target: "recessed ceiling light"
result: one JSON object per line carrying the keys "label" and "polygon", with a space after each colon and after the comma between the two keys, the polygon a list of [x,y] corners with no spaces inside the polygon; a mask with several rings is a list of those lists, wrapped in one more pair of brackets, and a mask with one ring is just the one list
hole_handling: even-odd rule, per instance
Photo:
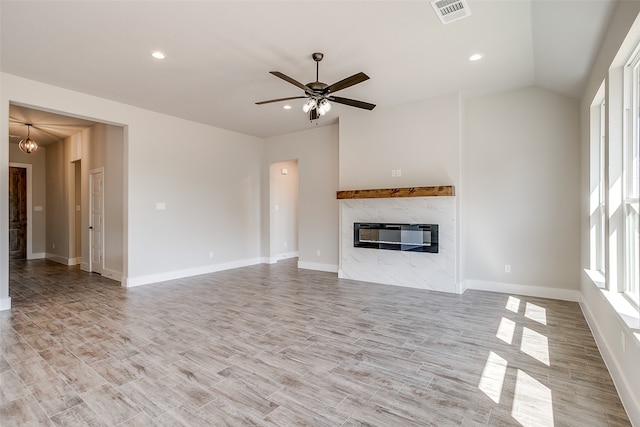
{"label": "recessed ceiling light", "polygon": [[151,54],[154,58],[159,59],[165,59],[165,54],[159,51],[156,51]]}
{"label": "recessed ceiling light", "polygon": [[472,55],[469,58],[470,61],[477,61],[483,58],[484,55],[481,53],[476,53]]}
{"label": "recessed ceiling light", "polygon": [[292,109],[292,106],[291,105],[285,105],[282,107],[286,110],[288,110]]}

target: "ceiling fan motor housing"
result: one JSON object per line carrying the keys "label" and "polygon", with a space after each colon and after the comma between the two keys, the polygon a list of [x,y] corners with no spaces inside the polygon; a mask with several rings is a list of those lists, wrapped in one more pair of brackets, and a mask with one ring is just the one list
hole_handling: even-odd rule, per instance
{"label": "ceiling fan motor housing", "polygon": [[310,88],[313,92],[314,94],[321,95],[325,93],[326,88],[330,87],[329,86],[328,84],[322,82],[316,81],[317,82],[312,82],[307,84],[306,86]]}

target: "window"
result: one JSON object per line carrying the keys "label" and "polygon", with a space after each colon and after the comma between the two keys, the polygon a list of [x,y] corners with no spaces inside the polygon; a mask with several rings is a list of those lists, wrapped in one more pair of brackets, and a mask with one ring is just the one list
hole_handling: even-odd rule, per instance
{"label": "window", "polygon": [[607,86],[604,81],[591,103],[590,124],[590,139],[589,184],[590,244],[589,269],[596,273],[594,281],[604,289],[622,295],[638,309],[640,305],[640,216],[639,209],[640,187],[640,44],[632,55],[628,56],[626,62],[610,69]]}
{"label": "window", "polygon": [[606,127],[606,116],[604,96],[604,82],[595,98],[591,108],[592,120],[591,118],[592,134],[590,154],[590,269],[599,272],[604,278],[605,270],[605,242],[606,210],[605,205],[606,195],[605,190],[606,186],[605,177],[606,171],[605,167],[606,161],[606,137],[605,133]]}
{"label": "window", "polygon": [[639,269],[640,257],[639,244],[640,240],[639,233],[639,216],[640,164],[640,53],[636,53],[634,58],[627,67],[626,74],[625,96],[628,101],[625,113],[627,124],[627,130],[623,144],[623,204],[624,226],[624,278],[623,290],[626,296],[637,305],[640,303]]}

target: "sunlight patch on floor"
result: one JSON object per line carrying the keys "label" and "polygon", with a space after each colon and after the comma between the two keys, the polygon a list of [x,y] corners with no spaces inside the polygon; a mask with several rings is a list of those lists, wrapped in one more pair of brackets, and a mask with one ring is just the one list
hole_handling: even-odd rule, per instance
{"label": "sunlight patch on floor", "polygon": [[547,337],[533,330],[523,326],[521,346],[520,347],[521,351],[534,358],[547,366],[550,366],[548,339]]}
{"label": "sunlight patch on floor", "polygon": [[527,302],[525,306],[525,317],[535,321],[541,324],[545,325],[547,324],[546,313],[546,309],[538,305]]}
{"label": "sunlight patch on floor", "polygon": [[478,387],[482,391],[492,400],[496,403],[499,403],[507,368],[507,361],[492,351],[491,351],[486,362]]}
{"label": "sunlight patch on floor", "polygon": [[496,335],[497,338],[508,344],[512,344],[516,325],[515,322],[502,316]]}
{"label": "sunlight patch on floor", "polygon": [[[539,380],[531,375],[539,370],[534,370],[530,374],[520,369],[514,368],[522,362],[512,363],[494,352],[490,351],[479,382],[478,388],[496,404],[499,404],[504,393],[503,404],[511,406],[511,417],[524,427],[554,427],[554,420],[552,394],[551,389],[544,384],[549,379],[546,375]],[[504,309],[518,315],[506,314],[500,318],[495,337],[509,346],[519,347],[520,351],[546,366],[550,366],[549,339],[545,334],[536,331],[541,329],[539,325],[547,325],[547,311],[545,307],[534,303],[526,302],[515,296],[509,296]],[[512,367],[507,379],[507,372],[510,362]],[[515,381],[511,374],[515,373]]]}
{"label": "sunlight patch on floor", "polygon": [[520,299],[509,295],[508,300],[506,305],[506,309],[515,313],[518,313],[520,304]]}
{"label": "sunlight patch on floor", "polygon": [[511,416],[525,427],[538,427],[543,426],[554,427],[552,395],[551,390],[543,384],[523,371],[518,369],[516,380],[513,405]]}

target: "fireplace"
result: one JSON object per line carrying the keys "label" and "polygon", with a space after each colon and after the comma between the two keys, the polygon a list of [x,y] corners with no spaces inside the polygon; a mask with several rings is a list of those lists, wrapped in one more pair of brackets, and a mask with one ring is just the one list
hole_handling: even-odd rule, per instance
{"label": "fireplace", "polygon": [[[351,198],[340,199],[340,253],[339,278],[455,293],[459,292],[457,282],[457,244],[457,213],[455,196],[423,196],[418,197],[395,197],[359,199]],[[402,225],[414,225],[413,229],[406,229],[403,237]],[[395,230],[389,227],[381,228],[380,225],[396,225]],[[419,225],[432,227],[429,229],[420,229]],[[368,229],[357,224],[369,224]],[[359,243],[366,246],[358,246],[357,239],[363,240]],[[375,229],[379,230],[375,236]]]}
{"label": "fireplace", "polygon": [[362,223],[358,222],[354,224],[354,247],[404,251],[438,253],[438,224],[410,224],[388,223]]}

